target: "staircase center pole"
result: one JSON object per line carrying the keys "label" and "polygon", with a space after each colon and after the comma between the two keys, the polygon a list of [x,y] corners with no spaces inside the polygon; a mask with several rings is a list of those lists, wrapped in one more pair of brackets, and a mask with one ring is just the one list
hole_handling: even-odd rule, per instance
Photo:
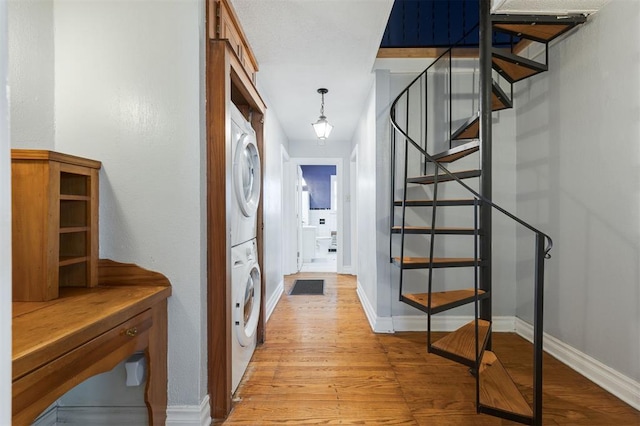
{"label": "staircase center pole", "polygon": [[[492,75],[492,28],[490,11],[491,5],[491,0],[480,0],[479,6],[480,74],[480,110],[479,123],[481,150],[481,172],[480,193],[488,199],[492,200],[492,111],[491,107]],[[480,257],[484,265],[481,269],[480,288],[491,295],[480,302],[480,318],[490,321],[492,316],[491,289],[492,267],[492,231],[491,208],[487,203],[482,203],[480,210],[480,227],[483,231],[480,244]],[[489,340],[488,349],[492,348]]]}

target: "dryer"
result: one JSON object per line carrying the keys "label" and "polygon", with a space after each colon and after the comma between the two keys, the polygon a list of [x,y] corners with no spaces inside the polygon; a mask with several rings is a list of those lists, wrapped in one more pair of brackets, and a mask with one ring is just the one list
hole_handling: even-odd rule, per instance
{"label": "dryer", "polygon": [[261,274],[257,259],[256,239],[253,239],[242,244],[232,247],[232,294],[231,301],[232,323],[231,343],[232,349],[232,392],[235,392],[255,350],[257,341],[257,329],[259,318],[261,302]]}
{"label": "dryer", "polygon": [[231,245],[234,246],[256,238],[257,212],[260,197],[261,183],[261,173],[260,158],[257,145],[255,132],[250,124],[236,107],[232,105],[231,112],[231,137],[232,171],[231,231]]}

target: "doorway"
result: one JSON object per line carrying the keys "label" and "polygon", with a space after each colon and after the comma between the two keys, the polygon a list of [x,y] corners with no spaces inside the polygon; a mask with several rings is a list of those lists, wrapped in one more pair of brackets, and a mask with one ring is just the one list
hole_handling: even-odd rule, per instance
{"label": "doorway", "polygon": [[292,158],[290,164],[290,180],[284,184],[291,189],[287,192],[291,195],[285,211],[291,212],[292,219],[291,226],[285,227],[286,238],[291,249],[286,255],[290,266],[288,273],[305,272],[343,272],[343,255],[342,180],[342,158]]}

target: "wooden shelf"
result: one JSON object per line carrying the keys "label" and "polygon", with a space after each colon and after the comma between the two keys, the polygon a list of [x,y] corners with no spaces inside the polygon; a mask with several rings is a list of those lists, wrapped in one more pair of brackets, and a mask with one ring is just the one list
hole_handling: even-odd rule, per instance
{"label": "wooden shelf", "polygon": [[[467,361],[467,365],[476,363],[476,347],[475,320],[467,324],[432,344],[432,348],[455,356],[456,357]],[[478,320],[478,349],[482,351],[490,330],[490,322],[483,320]]]}
{"label": "wooden shelf", "polygon": [[90,230],[90,228],[86,226],[82,226],[80,227],[67,227],[61,228],[59,229],[59,233],[70,233],[85,232],[89,230]]}
{"label": "wooden shelf", "polygon": [[97,285],[98,227],[98,175],[101,162],[46,150],[12,150],[12,205],[13,301],[42,302],[58,298],[59,287],[93,287]]}
{"label": "wooden shelf", "polygon": [[88,201],[92,198],[91,197],[86,195],[76,195],[64,194],[60,194],[60,200],[69,201]]}
{"label": "wooden shelf", "polygon": [[89,259],[88,256],[81,256],[77,257],[73,256],[60,256],[59,266],[67,266],[75,264],[80,263],[86,262]]}
{"label": "wooden shelf", "polygon": [[480,404],[483,406],[518,415],[533,418],[533,413],[531,407],[520,392],[504,367],[493,352],[485,351],[481,362],[480,375]]}

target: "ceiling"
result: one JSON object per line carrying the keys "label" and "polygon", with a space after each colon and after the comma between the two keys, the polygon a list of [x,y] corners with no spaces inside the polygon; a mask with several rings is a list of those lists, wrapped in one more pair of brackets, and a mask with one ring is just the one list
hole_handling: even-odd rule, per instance
{"label": "ceiling", "polygon": [[[373,82],[372,68],[394,0],[231,0],[259,65],[258,84],[272,111],[276,113],[291,144],[303,142],[318,143],[311,125],[320,116],[320,96],[316,89],[323,87],[329,90],[325,98],[325,115],[334,128],[330,138],[331,143],[350,141],[362,113]],[[594,13],[610,0],[493,0],[492,9],[494,13],[536,13],[543,14]]]}
{"label": "ceiling", "polygon": [[506,14],[510,13],[517,14],[555,14],[559,15],[577,13],[584,13],[588,14],[595,13],[611,0],[538,0],[534,1],[530,0],[493,0],[492,7],[492,12]]}
{"label": "ceiling", "polygon": [[304,142],[318,143],[311,125],[320,115],[320,96],[316,89],[324,87],[330,91],[325,96],[325,115],[334,128],[330,139],[336,141],[350,141],[362,112],[373,81],[372,68],[394,0],[231,0],[259,65],[258,82],[261,92],[277,115],[284,130],[291,143]]}

